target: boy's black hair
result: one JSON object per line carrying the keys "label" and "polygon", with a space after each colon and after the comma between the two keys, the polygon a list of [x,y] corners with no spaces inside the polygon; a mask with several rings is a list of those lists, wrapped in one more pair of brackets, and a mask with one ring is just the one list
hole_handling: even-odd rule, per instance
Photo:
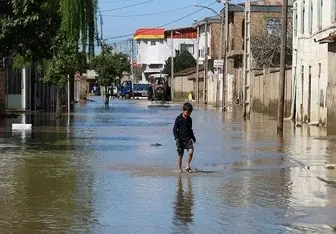
{"label": "boy's black hair", "polygon": [[186,102],[183,106],[183,111],[185,111],[192,112],[193,110],[193,106],[188,102]]}

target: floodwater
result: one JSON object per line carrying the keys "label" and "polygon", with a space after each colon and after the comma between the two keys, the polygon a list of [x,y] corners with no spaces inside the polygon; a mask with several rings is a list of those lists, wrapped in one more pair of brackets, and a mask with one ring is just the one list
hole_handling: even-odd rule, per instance
{"label": "floodwater", "polygon": [[173,123],[180,110],[180,106],[164,107],[148,107],[146,101],[111,100],[109,110],[103,107],[102,97],[96,97],[92,103],[76,104],[74,112],[69,118],[65,115],[63,119],[56,124],[52,114],[39,113],[34,116],[27,116],[26,121],[34,125],[32,132],[12,132],[10,128],[12,122],[19,122],[23,119],[11,119],[1,122],[0,137],[0,233],[198,233],[333,233],[336,226],[336,185],[319,180],[336,181],[336,171],[323,168],[326,163],[336,163],[336,137],[328,136],[324,130],[314,127],[295,128],[291,122],[286,122],[284,137],[279,139],[276,134],[276,121],[255,113],[249,121],[242,121],[240,109],[224,114],[197,106],[192,114],[194,130],[198,141],[195,146],[195,157],[192,164],[197,173],[176,173],[176,155],[172,132]]}

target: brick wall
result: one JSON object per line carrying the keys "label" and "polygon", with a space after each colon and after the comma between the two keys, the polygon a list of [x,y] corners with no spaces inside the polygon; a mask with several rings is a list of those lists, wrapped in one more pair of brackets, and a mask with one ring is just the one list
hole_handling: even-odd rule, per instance
{"label": "brick wall", "polygon": [[[244,12],[235,12],[229,19],[229,46],[228,44],[229,51],[236,50],[243,50],[244,46]],[[251,32],[252,36],[256,36],[260,35],[264,33],[266,29],[266,20],[269,18],[281,18],[281,12],[251,12]],[[291,19],[289,16],[288,23],[291,28]]]}
{"label": "brick wall", "polygon": [[212,58],[217,59],[219,55],[220,49],[220,39],[221,41],[220,35],[221,25],[219,24],[211,24],[211,56]]}
{"label": "brick wall", "polygon": [[244,13],[242,12],[238,12],[236,13],[230,17],[229,32],[229,46],[228,44],[229,51],[234,50],[243,50],[244,40],[243,35]]}
{"label": "brick wall", "polygon": [[0,70],[0,116],[4,115],[5,109],[5,78],[4,71]]}

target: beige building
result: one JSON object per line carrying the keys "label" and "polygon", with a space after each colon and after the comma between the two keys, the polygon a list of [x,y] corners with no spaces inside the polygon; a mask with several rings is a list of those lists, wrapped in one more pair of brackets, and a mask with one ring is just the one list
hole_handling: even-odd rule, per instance
{"label": "beige building", "polygon": [[293,72],[292,81],[294,89],[293,90],[295,97],[292,109],[292,115],[297,121],[315,124],[319,124],[330,127],[336,124],[336,99],[334,94],[336,90],[335,88],[336,82],[336,69],[335,65],[336,61],[336,33],[336,5],[335,1],[329,0],[298,0],[294,3],[293,32]]}

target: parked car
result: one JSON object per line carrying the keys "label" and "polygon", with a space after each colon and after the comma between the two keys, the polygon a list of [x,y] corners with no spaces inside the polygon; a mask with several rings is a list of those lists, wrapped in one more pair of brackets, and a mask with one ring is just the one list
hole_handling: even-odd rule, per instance
{"label": "parked car", "polygon": [[135,84],[134,83],[133,88],[134,97],[148,97],[148,90],[150,85],[148,84]]}

